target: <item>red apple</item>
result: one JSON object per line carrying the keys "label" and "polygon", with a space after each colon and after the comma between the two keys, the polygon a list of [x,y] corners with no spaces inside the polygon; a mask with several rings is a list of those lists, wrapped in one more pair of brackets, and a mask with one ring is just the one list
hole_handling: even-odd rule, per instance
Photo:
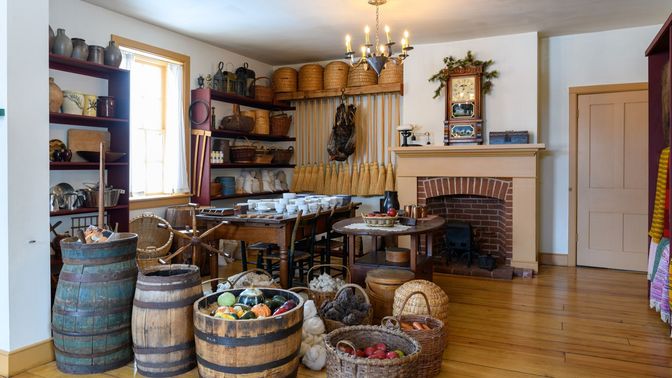
{"label": "red apple", "polygon": [[371,346],[364,349],[364,352],[366,356],[370,356],[374,354],[375,351],[376,353],[376,348],[372,346]]}
{"label": "red apple", "polygon": [[398,352],[391,351],[387,353],[386,356],[387,359],[395,359],[401,357],[396,353]]}
{"label": "red apple", "polygon": [[356,354],[357,357],[367,357],[367,355],[363,349],[357,349]]}
{"label": "red apple", "polygon": [[374,348],[377,350],[381,350],[386,352],[387,350],[387,346],[383,343],[378,343],[374,345]]}
{"label": "red apple", "polygon": [[397,214],[397,210],[393,208],[391,208],[387,211],[387,215],[391,217],[395,217]]}
{"label": "red apple", "polygon": [[385,359],[386,357],[386,355],[385,351],[380,350],[376,350],[373,354],[368,357],[368,358],[373,359]]}
{"label": "red apple", "polygon": [[353,350],[352,348],[347,346],[342,346],[341,344],[338,349],[343,352],[349,354],[353,354]]}

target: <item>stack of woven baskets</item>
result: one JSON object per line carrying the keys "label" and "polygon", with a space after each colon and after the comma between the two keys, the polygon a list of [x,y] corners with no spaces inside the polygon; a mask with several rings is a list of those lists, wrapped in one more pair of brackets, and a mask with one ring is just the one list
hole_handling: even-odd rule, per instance
{"label": "stack of woven baskets", "polygon": [[169,225],[166,220],[153,214],[146,213],[131,220],[129,227],[129,231],[138,235],[137,250],[136,261],[139,269],[143,272],[154,266],[160,265],[159,259],[168,255],[174,237],[172,232],[165,228],[159,228],[159,224]]}

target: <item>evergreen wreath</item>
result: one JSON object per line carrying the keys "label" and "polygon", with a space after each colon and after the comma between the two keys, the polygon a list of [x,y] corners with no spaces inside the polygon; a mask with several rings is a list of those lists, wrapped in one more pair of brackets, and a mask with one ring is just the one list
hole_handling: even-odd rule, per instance
{"label": "evergreen wreath", "polygon": [[499,72],[496,70],[488,71],[489,67],[495,62],[492,60],[482,61],[476,59],[472,51],[468,51],[465,57],[461,59],[458,59],[453,56],[444,57],[443,61],[446,66],[429,78],[429,82],[439,82],[439,86],[435,91],[433,98],[439,97],[443,88],[445,87],[452,71],[474,66],[482,66],[482,93],[487,94],[491,91],[493,84],[492,79],[499,77]]}

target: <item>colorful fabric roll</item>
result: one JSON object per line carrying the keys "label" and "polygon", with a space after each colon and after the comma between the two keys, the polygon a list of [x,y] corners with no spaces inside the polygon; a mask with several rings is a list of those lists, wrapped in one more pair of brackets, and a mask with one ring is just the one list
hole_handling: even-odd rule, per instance
{"label": "colorful fabric roll", "polygon": [[658,243],[660,240],[663,234],[665,219],[665,204],[667,181],[669,162],[669,147],[665,147],[662,151],[659,159],[659,163],[653,213],[651,227],[649,231],[649,235],[654,242]]}
{"label": "colorful fabric roll", "polygon": [[670,260],[670,248],[669,239],[663,238],[660,242],[658,248],[661,251],[656,253],[661,255],[656,267],[656,271],[650,287],[650,307],[653,308],[660,313],[661,319],[668,324],[670,320],[669,284]]}
{"label": "colorful fabric roll", "polygon": [[657,259],[659,261],[660,257],[657,253],[659,244],[651,240],[648,255],[647,278],[650,282],[652,279],[655,271],[654,269],[654,265]]}

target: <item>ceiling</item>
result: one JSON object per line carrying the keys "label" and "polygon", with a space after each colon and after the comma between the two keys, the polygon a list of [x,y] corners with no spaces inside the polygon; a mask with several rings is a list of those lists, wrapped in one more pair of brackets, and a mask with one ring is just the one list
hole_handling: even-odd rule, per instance
{"label": "ceiling", "polygon": [[[363,0],[250,0],[242,1],[218,0],[84,0],[90,3],[151,23],[273,65],[323,60],[343,57],[345,33],[350,33],[353,38],[353,49],[357,50],[363,39],[363,26],[368,24],[375,29],[375,8]],[[389,0],[380,8],[381,28],[387,23],[392,29],[392,38],[398,42],[404,29],[409,29],[412,44],[452,41],[499,35],[537,31],[546,36],[581,33],[663,23],[672,10],[671,0]]]}

